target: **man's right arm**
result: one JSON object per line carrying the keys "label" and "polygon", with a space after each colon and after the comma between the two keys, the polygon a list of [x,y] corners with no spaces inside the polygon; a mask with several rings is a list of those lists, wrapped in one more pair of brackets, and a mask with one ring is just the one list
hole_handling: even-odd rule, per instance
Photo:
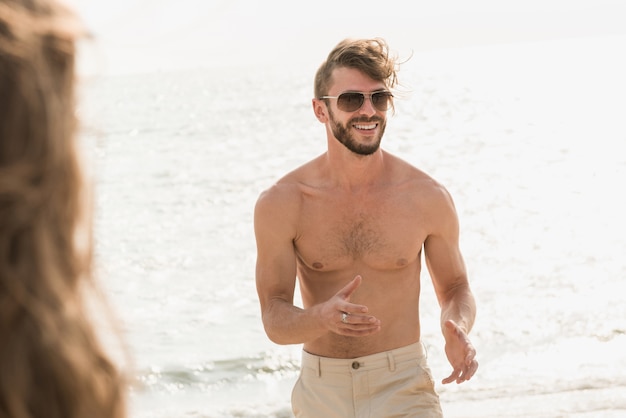
{"label": "man's right arm", "polygon": [[298,202],[290,193],[290,185],[275,185],[260,196],[255,206],[254,219],[254,226],[257,248],[256,285],[260,303],[263,324],[269,339],[278,344],[298,344],[320,336],[327,331],[321,324],[318,315],[295,306],[293,302],[296,280],[296,256],[293,243],[296,233]]}
{"label": "man's right arm", "polygon": [[[263,325],[270,340],[278,344],[299,344],[314,340],[331,331],[340,335],[363,336],[378,331],[380,325],[378,320],[367,314],[367,307],[350,303],[349,299],[361,282],[361,277],[356,277],[330,299],[305,309],[294,306],[293,302],[296,280],[296,254],[293,242],[296,236],[299,199],[289,189],[289,185],[276,185],[261,195],[256,203],[254,217],[254,225],[257,248],[256,283],[261,309]],[[342,312],[349,313],[349,323],[342,323]]]}

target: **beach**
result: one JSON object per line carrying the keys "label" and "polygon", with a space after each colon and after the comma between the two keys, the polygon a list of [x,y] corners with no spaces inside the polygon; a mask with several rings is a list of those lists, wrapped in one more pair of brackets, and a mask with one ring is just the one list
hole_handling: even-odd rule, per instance
{"label": "beach", "polygon": [[[446,418],[614,418],[626,416],[626,242],[625,203],[621,196],[626,180],[624,109],[626,105],[626,34],[621,17],[625,5],[613,0],[498,2],[415,2],[417,13],[404,13],[404,3],[391,1],[381,11],[378,3],[322,2],[296,4],[283,1],[261,3],[245,0],[198,3],[188,0],[158,2],[74,0],[95,34],[80,53],[80,136],[88,175],[94,187],[96,273],[118,323],[112,324],[96,315],[103,338],[124,369],[136,379],[129,393],[131,418],[291,418],[290,394],[299,372],[301,346],[276,346],[264,334],[254,279],[256,255],[252,215],[257,196],[284,174],[325,151],[325,131],[311,111],[314,71],[334,44],[346,36],[384,36],[405,61],[399,72],[400,84],[381,146],[438,179],[452,194],[460,220],[461,246],[479,311],[471,335],[480,365],[474,379],[461,385],[436,385]],[[436,383],[450,374],[439,326],[439,310],[427,270],[423,268],[420,312],[423,340]],[[115,344],[115,325],[119,325],[130,359]]]}
{"label": "beach", "polygon": [[[621,57],[626,41],[619,35],[417,52],[399,73],[405,93],[396,99],[396,114],[390,117],[382,147],[423,169],[445,185],[454,197],[461,225],[461,245],[479,310],[471,338],[477,349],[480,367],[474,379],[461,385],[437,386],[446,417],[620,417],[626,415],[626,324],[624,215],[626,206],[621,196],[626,178],[626,157],[621,149],[626,137],[623,112],[626,107],[626,66]],[[130,367],[138,382],[130,394],[132,418],[235,417],[290,417],[289,395],[298,373],[301,346],[276,346],[264,336],[254,281],[255,249],[251,215],[258,194],[285,173],[325,150],[324,131],[310,110],[314,68],[289,68],[289,72],[242,66],[85,77],[81,94],[82,140],[96,191],[96,252],[99,278],[118,318],[133,361]],[[422,278],[422,337],[436,382],[449,374],[438,323],[439,310],[426,270]]]}

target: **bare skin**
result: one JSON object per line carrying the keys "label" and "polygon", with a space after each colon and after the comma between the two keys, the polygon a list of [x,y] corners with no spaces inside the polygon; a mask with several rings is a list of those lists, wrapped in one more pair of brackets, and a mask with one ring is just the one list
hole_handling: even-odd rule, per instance
{"label": "bare skin", "polygon": [[[445,351],[453,370],[443,383],[464,382],[473,376],[478,366],[475,350],[468,337],[475,318],[475,302],[469,286],[464,261],[459,249],[459,224],[453,201],[444,187],[416,168],[376,146],[382,136],[386,112],[377,111],[368,99],[358,111],[348,113],[338,110],[336,102],[313,99],[313,109],[318,120],[326,126],[328,151],[288,174],[260,196],[255,209],[255,229],[258,252],[256,278],[264,326],[268,337],[277,344],[302,344],[307,352],[324,357],[352,358],[382,352],[420,341],[419,299],[422,249],[441,308],[441,327],[446,343]],[[346,91],[370,92],[384,89],[386,85],[371,79],[356,69],[338,68],[333,72],[333,83],[327,95],[334,96]],[[359,155],[342,144],[333,133],[333,123],[344,124],[352,140],[360,146],[377,148],[371,155]],[[299,281],[303,307],[293,306],[296,277]],[[342,313],[347,313],[346,322],[342,322]]]}

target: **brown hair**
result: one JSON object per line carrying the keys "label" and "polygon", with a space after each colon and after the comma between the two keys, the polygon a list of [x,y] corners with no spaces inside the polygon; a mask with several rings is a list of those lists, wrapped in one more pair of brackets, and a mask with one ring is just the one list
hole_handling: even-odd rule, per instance
{"label": "brown hair", "polygon": [[337,44],[328,56],[326,60],[319,68],[315,76],[314,95],[318,98],[328,94],[328,90],[331,83],[332,74],[334,69],[341,67],[353,68],[361,71],[374,80],[384,82],[387,88],[391,89],[395,87],[397,83],[397,73],[398,69],[397,58],[391,55],[386,41],[380,38],[372,39],[346,39]]}
{"label": "brown hair", "polygon": [[0,0],[0,417],[23,418],[120,418],[126,416],[125,380],[105,352],[88,317],[84,295],[85,285],[95,285],[92,274],[92,234],[91,209],[77,151],[75,105],[75,49],[78,38],[84,34],[72,12],[53,0]]}

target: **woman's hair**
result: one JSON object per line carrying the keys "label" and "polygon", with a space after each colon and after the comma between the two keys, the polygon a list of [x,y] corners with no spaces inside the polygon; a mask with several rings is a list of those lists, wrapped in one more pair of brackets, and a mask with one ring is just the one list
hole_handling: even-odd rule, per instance
{"label": "woman's hair", "polygon": [[346,39],[337,44],[328,56],[326,60],[319,68],[315,76],[314,93],[317,98],[321,97],[328,94],[328,90],[332,82],[332,74],[334,69],[342,67],[357,69],[376,81],[382,81],[390,89],[394,88],[397,83],[397,73],[398,69],[397,58],[391,55],[387,43],[382,39],[377,38],[373,39]]}
{"label": "woman's hair", "polygon": [[90,321],[84,291],[86,285],[95,285],[92,273],[92,236],[91,205],[81,168],[77,147],[77,124],[75,104],[75,61],[77,42],[85,34],[76,17],[70,10],[53,0],[0,0],[0,417],[23,418],[118,418],[126,416],[126,381],[103,348]]}

